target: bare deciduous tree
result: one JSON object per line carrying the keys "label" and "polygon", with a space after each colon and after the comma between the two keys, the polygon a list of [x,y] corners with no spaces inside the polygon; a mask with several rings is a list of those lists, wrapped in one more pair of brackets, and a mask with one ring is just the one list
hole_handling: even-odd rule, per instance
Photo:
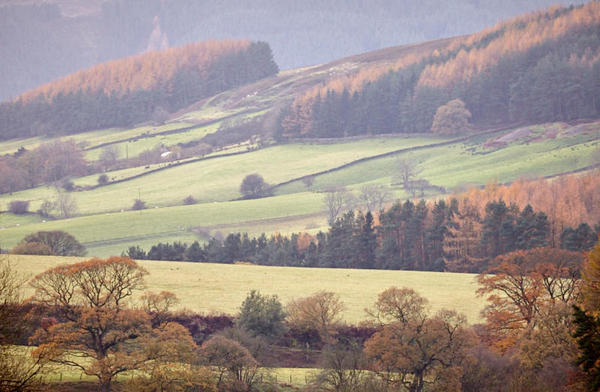
{"label": "bare deciduous tree", "polygon": [[78,208],[77,203],[73,196],[69,193],[61,190],[57,190],[56,198],[54,204],[59,216],[63,218],[69,218],[76,214]]}
{"label": "bare deciduous tree", "polygon": [[258,363],[246,348],[237,342],[220,335],[216,335],[203,343],[200,349],[200,357],[202,362],[215,368],[217,372],[217,385],[223,389],[219,390],[232,390],[237,385],[243,385],[246,389],[242,390],[251,390],[252,386],[257,380],[257,376],[259,368]]}
{"label": "bare deciduous tree", "polygon": [[391,200],[391,193],[387,187],[383,185],[368,184],[362,187],[361,186],[359,199],[363,202],[365,206],[367,211],[376,212],[382,210],[386,203]]}
{"label": "bare deciduous tree", "polygon": [[397,160],[396,166],[397,170],[397,176],[400,181],[405,189],[409,186],[409,182],[415,178],[421,173],[421,169],[418,168],[416,163],[412,160],[406,159],[407,158],[402,158]]}
{"label": "bare deciduous tree", "polygon": [[120,148],[115,144],[105,146],[100,154],[99,159],[105,169],[112,167],[116,163],[119,158],[120,154]]}
{"label": "bare deciduous tree", "polygon": [[341,214],[354,208],[355,200],[354,195],[348,191],[344,188],[331,188],[326,191],[323,201],[327,208],[328,216],[328,222],[331,226],[335,221]]}
{"label": "bare deciduous tree", "polygon": [[315,177],[311,175],[303,178],[302,181],[306,187],[306,188],[310,188],[313,184],[315,179]]}

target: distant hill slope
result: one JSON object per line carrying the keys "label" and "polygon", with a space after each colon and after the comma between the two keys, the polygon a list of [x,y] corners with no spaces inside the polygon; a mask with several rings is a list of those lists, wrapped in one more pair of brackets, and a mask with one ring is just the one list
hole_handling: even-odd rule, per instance
{"label": "distant hill slope", "polygon": [[566,8],[557,7],[519,17],[476,34],[459,38],[442,50],[423,50],[405,56],[393,64],[364,67],[359,72],[335,78],[298,96],[282,122],[282,137],[333,137],[385,133],[417,133],[430,132],[437,108],[454,99],[461,99],[472,116],[471,121],[481,129],[501,124],[567,121],[600,116],[600,104],[600,3],[591,2],[583,6]]}
{"label": "distant hill slope", "polygon": [[163,42],[173,46],[211,39],[245,38],[268,42],[273,49],[277,63],[284,69],[327,62],[337,58],[385,47],[471,33],[515,15],[554,4],[580,4],[585,0],[492,0],[456,0],[451,2],[402,0],[393,2],[380,0],[366,2],[339,0],[320,1],[262,0],[249,2],[244,0],[226,0],[211,2],[192,0],[1,0],[0,5],[0,83],[0,100],[12,99],[25,91],[60,77],[95,64],[140,53]]}
{"label": "distant hill slope", "polygon": [[237,40],[209,41],[159,51],[155,51],[102,64],[69,75],[56,81],[27,92],[14,101],[0,104],[0,139],[75,133],[93,129],[123,126],[164,116],[194,102],[221,92],[278,73],[278,68],[273,60],[270,48],[266,43]]}

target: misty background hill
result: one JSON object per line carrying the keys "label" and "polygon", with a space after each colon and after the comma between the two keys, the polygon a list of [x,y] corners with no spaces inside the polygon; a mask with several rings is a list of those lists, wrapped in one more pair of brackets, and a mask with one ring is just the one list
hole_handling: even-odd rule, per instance
{"label": "misty background hill", "polygon": [[581,4],[585,1],[523,0],[458,0],[450,2],[427,0],[418,2],[377,0],[371,1],[352,1],[332,0],[326,2],[311,0],[301,2],[264,0],[249,2],[241,0],[225,0],[217,2],[186,0],[0,0],[0,55],[3,60],[0,64],[0,101],[12,98],[29,89],[75,71],[101,62],[144,52],[208,39],[241,38],[266,41],[270,44],[277,64],[283,69],[323,63],[337,58],[385,47],[471,33],[518,14],[556,4]]}

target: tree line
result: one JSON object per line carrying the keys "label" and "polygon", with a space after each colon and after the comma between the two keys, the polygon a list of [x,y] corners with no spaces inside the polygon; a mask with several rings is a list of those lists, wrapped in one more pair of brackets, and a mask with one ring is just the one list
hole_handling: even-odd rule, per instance
{"label": "tree line", "polygon": [[460,99],[465,103],[474,125],[483,128],[500,124],[564,121],[599,116],[600,102],[597,98],[600,63],[597,53],[600,43],[600,7],[596,1],[579,7],[557,8],[521,17],[456,42],[447,48],[418,56],[403,64],[392,66],[387,72],[374,68],[343,79],[335,79],[300,96],[288,107],[278,137],[339,137],[365,134],[420,133],[431,132],[434,116],[438,108],[450,101]]}
{"label": "tree line", "polygon": [[[502,199],[486,203],[484,214],[480,216],[477,210],[467,202],[452,199],[448,202],[441,200],[429,204],[422,200],[416,203],[412,201],[397,202],[387,209],[382,210],[376,219],[370,211],[366,213],[350,211],[337,218],[326,232],[320,232],[314,236],[304,233],[287,236],[279,234],[251,237],[246,233],[230,233],[223,239],[212,238],[202,245],[197,241],[189,245],[180,242],[156,244],[147,251],[133,245],[122,254],[136,259],[230,263],[244,261],[265,265],[340,268],[368,268],[402,270],[477,272],[485,270],[489,261],[501,255],[520,250],[549,247],[551,236],[550,224],[547,214],[541,211],[537,212],[529,205],[521,209],[515,204],[507,204]],[[560,241],[557,248],[575,251],[590,250],[600,233],[600,223],[593,227],[583,222],[575,227],[566,226],[560,234]]]}
{"label": "tree line", "polygon": [[175,111],[201,99],[218,93],[277,73],[278,68],[273,59],[269,45],[263,42],[230,41],[211,41],[189,44],[182,47],[147,53],[98,65],[75,73],[25,93],[14,101],[0,103],[0,139],[46,135],[62,135],[109,127],[129,126],[137,122],[155,119],[159,122],[166,113]]}

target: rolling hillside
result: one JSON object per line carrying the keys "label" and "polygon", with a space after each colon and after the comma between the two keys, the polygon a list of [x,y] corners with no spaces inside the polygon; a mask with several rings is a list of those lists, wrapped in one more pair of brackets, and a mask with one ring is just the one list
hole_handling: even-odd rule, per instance
{"label": "rolling hillside", "polygon": [[[450,53],[471,38],[459,37],[413,45],[394,47],[338,60],[328,64],[291,70],[209,97],[171,114],[164,125],[141,124],[130,128],[115,128],[84,132],[63,139],[78,145],[93,174],[72,176],[72,191],[66,192],[78,207],[67,219],[53,219],[32,213],[17,215],[6,212],[12,200],[30,201],[29,210],[36,211],[45,202],[53,202],[63,190],[46,185],[0,194],[0,248],[9,250],[24,236],[37,230],[64,230],[71,233],[87,246],[90,255],[106,256],[120,253],[129,246],[138,245],[145,247],[160,241],[203,241],[215,235],[244,230],[253,234],[280,232],[317,231],[327,227],[323,193],[334,187],[346,187],[357,197],[365,184],[385,185],[396,199],[413,197],[399,184],[397,162],[402,159],[415,162],[423,178],[435,187],[424,192],[423,198],[435,198],[469,185],[481,186],[490,181],[510,182],[522,177],[548,177],[597,168],[600,137],[600,122],[593,119],[541,122],[535,125],[504,125],[463,130],[457,135],[434,135],[430,133],[363,136],[330,139],[286,138],[281,131],[281,121],[287,107],[297,99],[346,80],[361,80],[361,72],[377,70],[373,76],[390,75],[436,53]],[[0,143],[0,150],[8,166],[20,167],[19,148],[29,151],[62,138],[37,136],[24,139],[12,139]],[[272,186],[273,196],[254,200],[241,200],[240,183],[245,176],[257,172]],[[109,147],[114,149],[116,164],[103,167],[102,155]],[[138,197],[150,208],[140,211],[129,211]],[[197,204],[183,205],[187,196],[192,196]],[[574,11],[570,9],[555,13],[557,17]],[[106,183],[99,183],[99,175],[106,174]],[[374,113],[367,110],[362,116],[370,119]],[[143,160],[152,153],[159,158],[152,160]],[[382,84],[365,82],[365,88]],[[207,146],[205,152],[192,149]],[[5,169],[0,161],[0,174]],[[161,153],[170,158],[160,159]]]}
{"label": "rolling hillside", "polygon": [[[5,213],[0,216],[2,220],[1,243],[3,247],[12,247],[28,233],[40,230],[64,230],[73,234],[88,247],[90,254],[102,256],[119,253],[129,246],[138,244],[146,247],[156,242],[178,240],[191,242],[195,239],[204,240],[218,232],[247,231],[251,233],[313,231],[327,227],[322,192],[332,186],[345,186],[357,193],[363,184],[380,184],[390,187],[397,199],[410,197],[395,180],[397,159],[404,157],[416,160],[423,169],[423,176],[433,184],[450,190],[468,184],[484,184],[493,178],[504,183],[525,176],[549,176],[587,168],[595,164],[591,156],[599,147],[600,123],[592,123],[581,133],[569,134],[573,127],[563,125],[563,135],[556,138],[547,138],[523,144],[517,140],[502,147],[483,148],[485,140],[495,140],[502,136],[506,140],[519,131],[504,131],[492,136],[475,136],[469,140],[438,146],[440,139],[412,138],[384,138],[323,145],[291,144],[267,148],[243,154],[172,166],[134,179],[71,194],[78,204],[78,216],[69,219],[43,222],[41,217],[30,215],[20,217]],[[272,184],[290,182],[275,189],[275,195],[269,198],[235,201],[239,196],[239,185],[244,175],[259,172]],[[37,209],[43,200],[55,197],[56,191],[48,187],[41,187],[4,196],[0,199],[6,206],[10,200],[31,200],[31,210]],[[137,197],[146,201],[150,208],[142,211],[128,211]],[[298,178],[325,170],[330,171],[316,176],[310,189]],[[199,204],[183,206],[183,199],[190,194],[199,200]],[[551,126],[539,126],[536,133],[543,135],[552,130]],[[347,164],[370,155],[375,159]],[[83,178],[74,182],[94,181]],[[413,151],[412,146],[425,146]]]}
{"label": "rolling hillside", "polygon": [[554,4],[580,4],[584,0],[568,1],[540,0],[520,1],[455,1],[451,4],[441,4],[437,1],[411,2],[372,2],[368,8],[360,2],[349,2],[341,0],[323,2],[315,1],[305,2],[264,0],[252,3],[236,0],[230,0],[213,3],[190,0],[1,0],[0,5],[0,57],[4,60],[0,65],[0,101],[16,97],[25,91],[94,64],[133,55],[168,44],[172,47],[209,39],[242,38],[269,42],[274,50],[276,60],[282,69],[288,69],[327,62],[337,58],[385,47],[470,33],[514,15]]}

